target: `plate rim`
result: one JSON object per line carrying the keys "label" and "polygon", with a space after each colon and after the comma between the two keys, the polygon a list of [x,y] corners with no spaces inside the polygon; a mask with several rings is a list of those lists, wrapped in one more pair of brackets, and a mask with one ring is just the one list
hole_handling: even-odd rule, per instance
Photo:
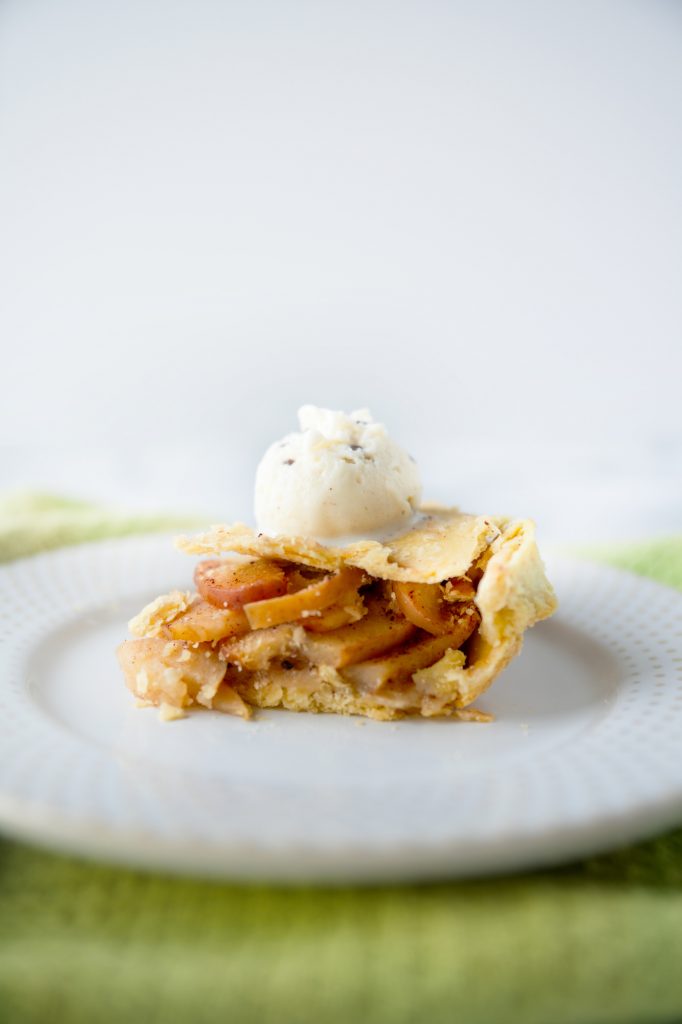
{"label": "plate rim", "polygon": [[644,842],[679,825],[682,820],[682,794],[651,803],[637,810],[604,815],[598,823],[587,822],[554,829],[544,835],[528,832],[505,838],[505,857],[502,863],[485,843],[464,844],[458,839],[396,847],[347,845],[331,851],[293,843],[282,848],[264,848],[244,843],[225,844],[204,839],[203,847],[160,838],[151,834],[73,822],[56,814],[47,831],[45,809],[17,801],[13,808],[12,801],[0,793],[0,829],[5,840],[26,843],[58,854],[134,870],[173,876],[256,883],[325,885],[332,883],[369,885],[477,878],[518,874],[555,868],[622,849],[635,843]]}

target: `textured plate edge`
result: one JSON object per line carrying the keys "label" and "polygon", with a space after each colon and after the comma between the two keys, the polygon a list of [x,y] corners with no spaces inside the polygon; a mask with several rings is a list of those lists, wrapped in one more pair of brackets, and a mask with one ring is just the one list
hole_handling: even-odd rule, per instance
{"label": "textured plate edge", "polygon": [[557,828],[543,834],[505,835],[499,843],[427,843],[393,848],[344,846],[331,852],[295,844],[284,848],[204,843],[201,847],[155,838],[145,833],[133,833],[69,822],[60,817],[47,818],[43,809],[35,809],[0,798],[0,832],[8,821],[12,823],[4,838],[11,841],[22,841],[57,854],[138,871],[181,877],[195,877],[215,880],[292,885],[368,885],[469,879],[518,874],[562,866],[648,840],[682,822],[682,795],[652,803],[635,814],[629,812],[605,816],[597,822]]}

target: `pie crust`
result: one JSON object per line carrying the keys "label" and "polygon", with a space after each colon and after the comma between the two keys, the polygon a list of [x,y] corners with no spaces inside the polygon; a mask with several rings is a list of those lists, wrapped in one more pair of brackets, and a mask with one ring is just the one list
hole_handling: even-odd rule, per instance
{"label": "pie crust", "polygon": [[[331,637],[332,633],[310,634],[299,621],[215,643],[175,641],[168,632],[175,617],[186,613],[195,597],[179,591],[160,597],[131,622],[131,629],[147,646],[143,650],[135,640],[123,644],[118,652],[128,686],[142,701],[163,706],[165,717],[171,717],[168,708],[183,708],[196,703],[249,717],[252,707],[279,707],[297,711],[332,712],[392,720],[407,714],[466,718],[487,717],[469,707],[521,649],[524,630],[552,614],[557,603],[537,548],[533,521],[468,515],[453,509],[424,507],[411,529],[383,542],[366,540],[336,548],[309,538],[261,535],[243,524],[215,526],[199,536],[177,538],[176,545],[188,554],[218,557],[225,554],[265,558],[331,573],[351,566],[364,571],[369,582],[438,584],[460,576],[476,581],[476,594],[462,615],[475,615],[477,626],[459,650],[426,635],[411,636],[404,650],[413,652],[419,643],[433,652],[434,662],[414,671],[409,678],[373,687],[364,686],[362,673],[338,666],[330,659],[320,661],[315,636]],[[402,654],[400,643],[392,653]]]}

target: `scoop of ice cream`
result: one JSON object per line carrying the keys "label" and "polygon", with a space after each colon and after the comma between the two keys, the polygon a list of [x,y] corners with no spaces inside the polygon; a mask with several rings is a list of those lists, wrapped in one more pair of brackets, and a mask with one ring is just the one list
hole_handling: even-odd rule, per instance
{"label": "scoop of ice cream", "polygon": [[411,519],[421,495],[420,477],[414,460],[389,437],[384,426],[374,422],[368,410],[364,409],[347,414],[306,405],[299,410],[300,432],[290,434],[269,447],[258,466],[255,489],[255,512],[258,529],[266,533],[327,539],[353,535],[365,536],[397,530]]}

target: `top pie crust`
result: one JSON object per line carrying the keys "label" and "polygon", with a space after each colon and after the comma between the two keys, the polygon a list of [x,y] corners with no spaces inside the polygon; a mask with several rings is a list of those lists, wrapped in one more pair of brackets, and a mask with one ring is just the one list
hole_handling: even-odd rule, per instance
{"label": "top pie crust", "polygon": [[463,575],[479,556],[506,527],[508,519],[469,515],[456,510],[426,506],[420,511],[418,521],[412,528],[385,541],[358,541],[343,547],[326,546],[307,538],[260,534],[243,524],[213,526],[208,532],[191,538],[179,537],[175,544],[186,553],[205,555],[233,552],[260,557],[279,558],[330,571],[337,570],[345,565],[359,567],[373,577],[396,581],[432,583]]}

